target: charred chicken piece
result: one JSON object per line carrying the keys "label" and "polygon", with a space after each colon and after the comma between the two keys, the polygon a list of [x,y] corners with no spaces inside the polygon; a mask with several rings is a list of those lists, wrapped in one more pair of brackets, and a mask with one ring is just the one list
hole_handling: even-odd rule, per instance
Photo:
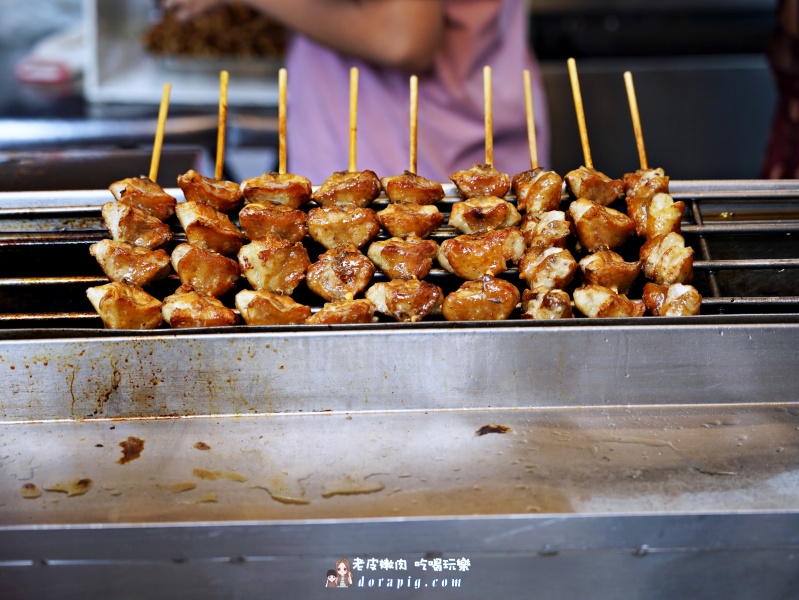
{"label": "charred chicken piece", "polygon": [[532,247],[526,251],[519,264],[519,275],[521,279],[525,280],[530,288],[545,287],[551,289],[564,289],[572,280],[577,269],[577,263],[570,251],[566,249],[554,247]]}
{"label": "charred chicken piece", "polygon": [[439,248],[438,244],[431,240],[424,240],[414,236],[404,239],[395,237],[384,241],[373,242],[368,249],[368,256],[376,266],[391,279],[422,279],[429,273]]}
{"label": "charred chicken piece", "polygon": [[362,324],[375,322],[377,320],[374,316],[376,308],[368,299],[357,299],[353,300],[345,299],[325,304],[324,307],[305,321],[306,324],[313,325],[350,324]]}
{"label": "charred chicken piece", "polygon": [[312,187],[311,181],[302,176],[291,174],[266,173],[260,176],[242,181],[240,188],[246,204],[252,203],[284,205],[296,209],[311,199]]}
{"label": "charred chicken piece", "polygon": [[165,221],[175,213],[176,199],[165,192],[161,186],[144,176],[128,178],[112,183],[109,188],[116,200],[122,203],[139,209],[161,221]]}
{"label": "charred chicken piece", "polygon": [[528,214],[538,215],[545,212],[558,210],[560,206],[563,192],[563,179],[555,172],[538,168],[517,174],[512,179],[512,189],[517,198],[517,206],[519,211],[524,211]]}
{"label": "charred chicken piece", "polygon": [[617,293],[626,294],[637,278],[641,271],[641,261],[631,263],[627,262],[617,253],[607,249],[604,249],[580,259],[579,266],[582,271],[585,283],[606,287]]}
{"label": "charred chicken piece", "polygon": [[299,242],[304,238],[307,232],[306,220],[307,216],[305,212],[283,205],[252,203],[244,207],[239,214],[239,223],[247,238],[253,240],[269,235],[274,235],[292,243]]}
{"label": "charred chicken piece", "polygon": [[155,280],[163,279],[170,273],[169,256],[167,252],[161,249],[155,251],[128,243],[104,239],[90,246],[90,252],[97,260],[104,273],[112,281],[127,283],[142,287]]}
{"label": "charred chicken piece", "polygon": [[444,215],[434,205],[408,204],[389,204],[384,210],[377,212],[377,218],[381,226],[393,237],[407,237],[413,235],[422,238],[426,238],[443,223]]}
{"label": "charred chicken piece", "polygon": [[266,290],[290,295],[301,281],[305,279],[307,270],[311,263],[306,248],[299,242],[293,244],[274,236],[268,236],[258,239],[242,247],[238,254],[238,259],[242,274],[246,277],[253,288],[257,290]]}
{"label": "charred chicken piece", "polygon": [[228,216],[205,204],[194,202],[186,202],[178,205],[176,209],[177,216],[186,234],[188,242],[196,246],[227,256],[235,255],[242,246],[244,236],[233,224]]}
{"label": "charred chicken piece", "polygon": [[364,208],[371,204],[380,194],[381,190],[380,182],[376,174],[371,170],[357,172],[345,171],[333,173],[312,195],[312,199],[322,206],[330,206]]}
{"label": "charred chicken piece", "polygon": [[157,328],[162,322],[161,302],[137,286],[119,282],[113,282],[108,284],[87,289],[87,297],[108,329],[133,329],[140,330]]}
{"label": "charred chicken piece", "polygon": [[[682,201],[675,202],[669,194],[663,193],[657,193],[651,199],[646,207],[646,221],[644,230],[642,235],[648,239],[672,232],[680,234],[681,229],[681,220],[687,205]],[[636,230],[639,231],[639,225],[636,221]]]}
{"label": "charred chicken piece", "polygon": [[511,203],[496,197],[474,197],[464,201],[455,203],[452,206],[448,224],[465,234],[479,233],[519,225],[521,217],[518,211]]}
{"label": "charred chicken piece", "polygon": [[539,287],[531,290],[525,290],[522,295],[521,305],[522,311],[521,316],[523,319],[546,320],[551,320],[569,318],[573,318],[570,296],[565,291],[557,289],[550,289],[543,287]]}
{"label": "charred chicken piece", "polygon": [[518,288],[507,281],[488,276],[484,276],[477,280],[464,282],[459,289],[451,293],[445,298],[442,309],[444,318],[449,321],[475,321],[504,320],[508,318],[516,307],[521,297]]}
{"label": "charred chicken piece", "polygon": [[173,250],[171,259],[172,265],[179,277],[182,284],[190,285],[195,291],[202,294],[219,297],[231,290],[240,276],[240,270],[238,262],[215,252],[185,243],[179,245]]}
{"label": "charred chicken piece", "polygon": [[643,262],[644,275],[655,283],[668,285],[676,283],[689,284],[693,276],[693,260],[694,252],[692,248],[685,246],[684,238],[676,233],[669,233],[664,235],[657,236],[646,242],[641,248],[640,257]]}
{"label": "charred chicken piece", "polygon": [[688,316],[700,314],[702,297],[693,286],[680,284],[660,285],[650,282],[645,285],[643,292],[643,300],[649,313],[655,316]]}
{"label": "charred chicken piece", "polygon": [[656,193],[669,193],[669,178],[661,168],[653,169],[641,169],[637,170],[633,173],[628,173],[623,176],[623,182],[626,197],[640,199],[647,202]]}
{"label": "charred chicken piece", "polygon": [[594,285],[588,285],[575,290],[573,295],[576,308],[585,316],[591,318],[609,318],[642,317],[645,311],[645,306],[642,300],[629,300],[625,295],[619,294],[606,287]]}
{"label": "charred chicken piece", "polygon": [[398,279],[388,282],[380,282],[375,284],[366,291],[366,298],[375,306],[377,311],[403,322],[416,322],[429,315],[441,314],[443,295],[440,288],[428,282],[413,279],[409,280],[402,280]]}
{"label": "charred chicken piece", "polygon": [[441,266],[450,272],[464,279],[476,280],[485,275],[495,276],[506,270],[508,262],[517,263],[523,256],[525,249],[524,239],[519,229],[515,227],[477,234],[464,235],[445,240],[440,246],[437,258]]}
{"label": "charred chicken piece", "polygon": [[339,300],[357,295],[367,288],[375,272],[375,265],[352,244],[337,247],[320,255],[318,261],[310,266],[307,271],[307,286],[316,294],[329,301]]}
{"label": "charred chicken piece", "polygon": [[441,201],[445,195],[443,188],[440,183],[432,181],[406,170],[402,175],[385,177],[380,180],[381,185],[391,203],[429,205]]}
{"label": "charred chicken piece", "polygon": [[237,320],[235,312],[227,307],[217,298],[196,292],[190,285],[181,285],[173,294],[165,298],[161,311],[164,319],[173,328],[184,328],[230,326],[235,324]]}
{"label": "charred chicken piece", "polygon": [[367,208],[344,208],[332,206],[328,207],[315,208],[309,211],[307,222],[309,235],[326,248],[330,249],[343,245],[351,244],[360,249],[378,235],[380,227],[375,211]]}
{"label": "charred chicken piece", "polygon": [[569,172],[564,178],[574,198],[582,198],[591,200],[603,206],[607,206],[624,195],[624,183],[620,180],[615,180],[594,169],[582,166],[577,169]]}
{"label": "charred chicken piece", "polygon": [[586,199],[577,199],[570,204],[569,213],[574,223],[577,236],[582,246],[586,248],[589,252],[593,252],[603,247],[613,249],[624,243],[635,232],[635,223],[631,218],[620,212]]}
{"label": "charred chicken piece", "polygon": [[203,176],[193,170],[189,170],[185,174],[178,176],[177,182],[182,191],[187,202],[199,202],[209,205],[218,211],[226,213],[240,208],[243,201],[239,184],[232,182]]}
{"label": "charred chicken piece", "polygon": [[496,170],[491,164],[475,164],[469,169],[456,172],[450,175],[451,181],[455,184],[463,198],[483,197],[488,196],[504,197],[510,189],[510,176]]}
{"label": "charred chicken piece", "polygon": [[307,318],[311,316],[311,308],[296,302],[288,296],[265,290],[242,290],[235,296],[235,303],[240,314],[247,325],[292,325],[305,323]]}
{"label": "charred chicken piece", "polygon": [[102,206],[101,212],[106,227],[115,241],[126,242],[152,250],[167,243],[172,237],[172,231],[169,226],[138,208],[117,202],[108,202]]}
{"label": "charred chicken piece", "polygon": [[523,234],[527,247],[537,246],[566,248],[571,232],[571,226],[566,216],[566,212],[553,210],[547,212],[535,214],[530,212],[526,213],[522,219],[520,228]]}

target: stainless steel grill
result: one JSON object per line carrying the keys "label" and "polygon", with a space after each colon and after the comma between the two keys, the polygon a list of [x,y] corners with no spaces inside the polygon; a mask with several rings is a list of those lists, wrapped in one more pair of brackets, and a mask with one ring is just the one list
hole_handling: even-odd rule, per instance
{"label": "stainless steel grill", "polygon": [[[412,582],[431,585],[432,579],[413,564],[421,559],[468,557],[473,566],[455,590],[437,590],[434,595],[453,598],[526,597],[534,591],[551,598],[793,598],[799,596],[799,348],[798,279],[799,182],[674,182],[672,194],[691,204],[682,230],[696,251],[695,283],[705,297],[698,317],[483,323],[427,322],[333,327],[236,327],[208,330],[106,331],[86,306],[85,288],[103,282],[87,246],[105,235],[98,213],[109,192],[3,194],[0,218],[2,330],[0,337],[0,583],[11,597],[255,597],[267,589],[277,597],[313,597],[340,556],[407,560]],[[90,478],[90,491],[73,498],[50,490],[37,499],[23,499],[20,488],[29,482],[44,490]],[[376,579],[397,573],[359,571],[374,597],[406,597],[395,589],[378,589]],[[132,437],[143,442],[141,456],[121,465],[121,446]],[[457,285],[455,278],[439,270],[429,277],[443,287]]]}
{"label": "stainless steel grill", "polygon": [[[687,201],[689,208],[682,228],[687,243],[695,248],[695,284],[704,297],[702,315],[790,312],[799,308],[799,286],[796,275],[799,264],[799,187],[796,182],[732,181],[733,182],[672,182],[673,197]],[[106,236],[99,213],[99,205],[111,199],[109,192],[103,191],[62,193],[7,193],[0,197],[0,205],[18,207],[0,209],[0,252],[3,256],[0,283],[0,327],[103,327],[84,296],[85,288],[107,281],[89,254],[87,246]],[[457,286],[457,278],[441,269],[434,269],[428,277],[447,290]],[[446,214],[455,199],[455,187],[448,185],[446,201],[439,206]],[[432,235],[438,243],[456,233],[445,225]],[[302,300],[318,309],[322,301],[308,292],[299,291]],[[633,240],[625,246],[629,258],[636,257],[640,242]],[[160,292],[177,286],[174,276],[170,282],[160,284]],[[504,276],[518,283],[517,273],[511,269]],[[174,242],[186,241],[178,225]],[[169,191],[180,198],[180,190]]]}

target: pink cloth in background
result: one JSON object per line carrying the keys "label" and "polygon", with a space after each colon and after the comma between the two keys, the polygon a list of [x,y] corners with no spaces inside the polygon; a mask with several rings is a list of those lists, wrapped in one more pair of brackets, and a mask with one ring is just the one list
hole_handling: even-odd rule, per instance
{"label": "pink cloth in background", "polygon": [[[445,19],[443,39],[431,72],[419,78],[418,174],[437,181],[446,181],[451,173],[485,160],[483,66],[492,66],[494,163],[498,170],[512,174],[529,169],[522,73],[528,67],[532,73],[540,165],[549,166],[549,137],[545,99],[539,73],[528,48],[525,0],[445,0]],[[359,67],[357,169],[372,169],[380,177],[402,173],[409,165],[409,73],[382,68],[337,53],[298,35],[292,41],[287,58],[288,82],[287,150],[289,171],[308,177],[315,184],[320,184],[335,171],[347,170],[349,153],[349,71],[352,66]],[[391,23],[385,23],[385,36],[391,36]]]}

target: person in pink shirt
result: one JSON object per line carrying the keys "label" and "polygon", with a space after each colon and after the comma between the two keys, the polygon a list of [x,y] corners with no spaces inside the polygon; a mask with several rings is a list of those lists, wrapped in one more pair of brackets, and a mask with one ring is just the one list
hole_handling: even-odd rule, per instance
{"label": "person in pink shirt", "polygon": [[[285,61],[289,76],[288,144],[289,170],[320,184],[334,172],[348,169],[349,120],[349,69],[359,67],[358,134],[358,169],[373,169],[380,177],[402,173],[408,166],[409,75],[419,75],[418,173],[426,178],[445,182],[451,173],[485,161],[483,66],[490,65],[493,73],[493,109],[494,167],[511,175],[529,168],[522,76],[524,68],[532,71],[539,163],[546,167],[549,161],[549,137],[545,99],[536,63],[528,47],[526,0],[291,0],[245,0],[250,5],[294,31]],[[164,0],[164,6],[185,20],[220,4],[225,0]]]}

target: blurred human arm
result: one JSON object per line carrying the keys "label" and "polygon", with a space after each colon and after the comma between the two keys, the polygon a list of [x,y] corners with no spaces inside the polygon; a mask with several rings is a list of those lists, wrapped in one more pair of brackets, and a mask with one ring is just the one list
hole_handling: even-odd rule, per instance
{"label": "blurred human arm", "polygon": [[[429,70],[441,39],[444,17],[442,0],[290,0],[241,0],[246,4],[305,36],[338,52],[365,60],[377,65],[418,72]],[[164,0],[163,4],[166,9],[173,10],[180,19],[187,20],[218,6],[225,4],[225,0]]]}

